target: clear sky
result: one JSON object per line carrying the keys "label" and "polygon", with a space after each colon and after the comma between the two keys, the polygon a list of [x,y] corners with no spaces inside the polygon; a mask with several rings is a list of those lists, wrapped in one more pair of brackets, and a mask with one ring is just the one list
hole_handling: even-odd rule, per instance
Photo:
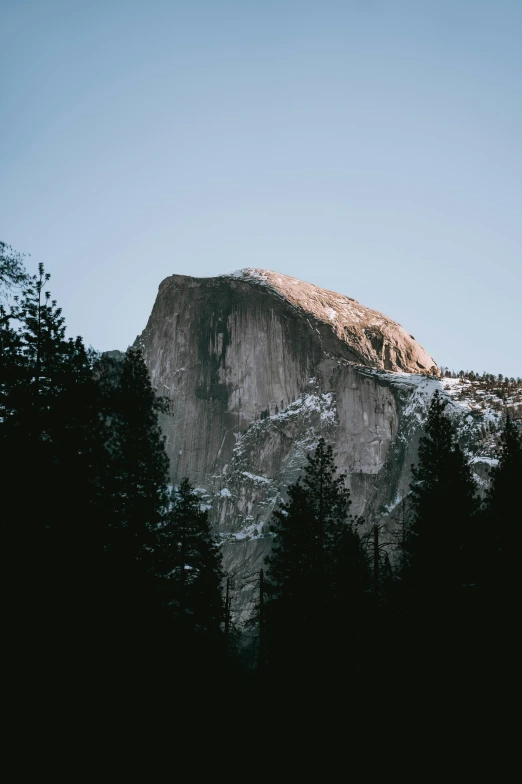
{"label": "clear sky", "polygon": [[402,323],[441,365],[522,376],[522,0],[35,0],[0,0],[0,178],[0,238],[30,255],[30,269],[42,260],[52,275],[52,292],[63,308],[70,331],[100,349],[125,348],[145,326],[161,279],[172,273],[209,276],[248,266],[277,270],[346,294]]}

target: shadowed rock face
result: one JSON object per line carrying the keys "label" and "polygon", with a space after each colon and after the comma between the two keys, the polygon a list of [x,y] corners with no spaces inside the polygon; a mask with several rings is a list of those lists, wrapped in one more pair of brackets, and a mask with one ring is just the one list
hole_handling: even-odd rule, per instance
{"label": "shadowed rock face", "polygon": [[[162,420],[174,484],[187,475],[198,491],[224,543],[225,568],[244,577],[260,567],[271,543],[267,524],[287,485],[296,479],[321,434],[332,444],[339,469],[346,473],[353,500],[353,512],[370,518],[388,507],[407,488],[411,445],[415,443],[415,433],[409,433],[408,446],[403,437],[405,399],[421,377],[406,375],[437,371],[436,363],[399,324],[349,298],[277,273],[251,269],[216,278],[195,278],[173,275],[162,282],[151,316],[140,340],[154,387],[171,400],[171,413]],[[248,616],[253,596],[247,585],[237,599],[235,609],[238,619]]]}

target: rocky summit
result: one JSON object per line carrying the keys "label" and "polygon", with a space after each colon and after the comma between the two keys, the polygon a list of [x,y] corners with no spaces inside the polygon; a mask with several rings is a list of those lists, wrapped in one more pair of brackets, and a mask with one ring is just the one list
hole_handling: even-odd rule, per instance
{"label": "rocky summit", "polygon": [[[396,322],[350,298],[279,273],[257,269],[246,269],[210,279],[173,275],[162,282],[148,323],[139,340],[155,389],[170,401],[170,411],[162,420],[174,485],[187,476],[196,489],[223,544],[224,567],[237,580],[233,608],[236,621],[246,620],[253,608],[256,575],[271,545],[269,518],[290,484],[300,475],[307,456],[322,435],[333,446],[336,462],[352,492],[352,513],[364,516],[367,525],[389,518],[392,538],[393,511],[408,491],[411,465],[415,460],[425,414],[435,388],[447,394],[465,437],[468,417],[473,419],[469,440],[474,449],[477,417],[483,426],[489,412],[475,413],[455,396],[452,385],[445,384],[435,361],[410,334]],[[485,468],[477,457],[477,473],[484,475]]]}

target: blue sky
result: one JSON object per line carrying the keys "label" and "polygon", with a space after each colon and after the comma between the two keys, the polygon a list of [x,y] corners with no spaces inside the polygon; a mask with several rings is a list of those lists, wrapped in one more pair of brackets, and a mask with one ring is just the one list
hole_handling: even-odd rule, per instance
{"label": "blue sky", "polygon": [[125,348],[145,326],[160,281],[169,274],[213,275],[248,266],[270,268],[345,293],[401,322],[442,365],[522,376],[521,325],[522,277],[522,2],[469,0],[320,0],[201,0],[167,1],[0,0],[0,112],[1,189],[0,194],[0,238],[30,255],[30,268],[42,260],[52,275],[52,292],[62,306],[70,331],[100,349]]}

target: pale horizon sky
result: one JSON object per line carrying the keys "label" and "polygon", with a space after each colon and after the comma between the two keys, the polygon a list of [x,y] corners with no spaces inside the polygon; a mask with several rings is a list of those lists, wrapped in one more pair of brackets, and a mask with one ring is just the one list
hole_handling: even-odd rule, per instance
{"label": "pale horizon sky", "polygon": [[249,266],[276,270],[350,296],[400,322],[442,366],[522,376],[521,324],[522,278],[522,2],[515,0],[142,0],[0,0],[0,68],[1,154],[0,239],[32,257],[26,263],[31,272],[42,261],[52,276],[51,291],[62,307],[69,330],[99,350],[125,349],[145,327],[161,280],[174,273],[208,277]]}

